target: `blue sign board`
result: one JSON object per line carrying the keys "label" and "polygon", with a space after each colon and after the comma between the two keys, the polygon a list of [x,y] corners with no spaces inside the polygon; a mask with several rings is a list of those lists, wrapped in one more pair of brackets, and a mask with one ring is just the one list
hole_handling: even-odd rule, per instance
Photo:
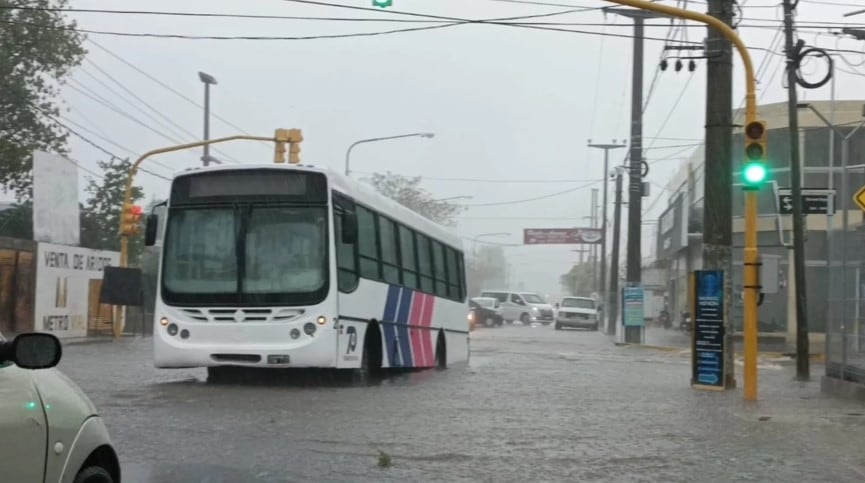
{"label": "blue sign board", "polygon": [[622,288],[622,320],[624,326],[641,327],[645,325],[644,310],[644,295],[643,288],[639,286],[633,286]]}
{"label": "blue sign board", "polygon": [[724,342],[724,272],[719,270],[694,271],[694,299],[693,303],[694,311],[694,324],[692,348],[692,384],[720,388],[724,388],[724,377],[725,373],[724,360],[725,347]]}

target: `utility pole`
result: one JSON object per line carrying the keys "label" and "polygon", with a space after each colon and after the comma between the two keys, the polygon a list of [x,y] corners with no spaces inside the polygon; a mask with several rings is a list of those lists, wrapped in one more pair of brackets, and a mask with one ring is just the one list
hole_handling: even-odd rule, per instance
{"label": "utility pole", "polygon": [[[607,209],[608,205],[609,165],[609,150],[627,147],[624,143],[618,144],[615,139],[611,144],[593,144],[590,139],[587,146],[604,150],[604,160],[602,206],[601,221],[600,226],[602,234],[601,252],[600,259],[600,293],[603,305],[606,307],[610,306],[610,296],[611,292],[615,297],[615,291],[610,292],[606,278],[607,274],[607,236],[608,232],[607,225],[608,218]],[[603,317],[607,316],[608,312],[605,309]],[[614,322],[607,325],[614,328]],[[615,333],[608,330],[608,336]],[[617,245],[618,241],[613,243]]]}
{"label": "utility pole", "polygon": [[[615,13],[634,19],[633,47],[631,118],[629,162],[628,230],[626,270],[626,280],[629,285],[639,285],[641,281],[641,217],[643,189],[642,176],[643,162],[642,131],[643,111],[644,23],[647,18],[665,18],[665,15],[646,10],[624,9],[612,9]],[[625,327],[625,342],[641,343],[641,327]]]}
{"label": "utility pole", "polygon": [[[588,216],[584,216],[583,219],[588,219],[590,223],[590,228],[597,228],[598,194],[598,188],[591,188],[591,214]],[[597,245],[591,245],[589,250],[590,252],[589,259],[592,264],[592,284],[593,290],[598,291],[597,268]]]}
{"label": "utility pole", "polygon": [[798,108],[796,85],[797,51],[794,45],[794,31],[793,16],[794,6],[791,0],[783,0],[788,99],[789,136],[790,144],[790,165],[793,229],[794,275],[796,311],[796,380],[809,380],[810,378],[806,290],[805,261],[804,257],[805,247],[804,221],[801,192],[801,175],[799,143]]}
{"label": "utility pole", "polygon": [[[572,250],[574,252],[579,253],[579,265],[581,266],[585,264],[584,254],[590,250],[586,248],[581,246],[581,248]],[[576,294],[574,295],[578,295],[580,294]]]}
{"label": "utility pole", "polygon": [[622,184],[622,179],[624,171],[624,167],[617,167],[615,177],[614,223],[612,245],[612,251],[610,269],[610,294],[612,294],[612,302],[606,307],[604,312],[608,314],[607,335],[615,335],[618,315],[618,305],[619,301],[618,294],[619,289],[618,285],[619,279],[619,246],[621,227]]}
{"label": "utility pole", "polygon": [[[732,143],[733,122],[732,105],[733,90],[732,43],[719,31],[709,25],[706,56],[707,64],[705,142],[704,185],[705,201],[702,258],[703,267],[707,270],[723,270],[726,275],[724,279],[724,344],[727,349],[724,364],[729,368],[734,368],[733,327],[730,317],[732,313],[732,258],[732,189],[733,182]],[[733,22],[734,0],[708,0],[708,14],[729,25]],[[724,385],[726,389],[736,388],[735,370],[727,370]]]}

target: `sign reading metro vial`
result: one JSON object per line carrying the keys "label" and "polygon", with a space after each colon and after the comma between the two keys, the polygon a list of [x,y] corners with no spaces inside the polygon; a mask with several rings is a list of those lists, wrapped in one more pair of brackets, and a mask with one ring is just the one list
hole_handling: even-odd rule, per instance
{"label": "sign reading metro vial", "polygon": [[524,229],[524,244],[601,244],[603,237],[602,230],[597,228],[544,228],[542,229]]}
{"label": "sign reading metro vial", "polygon": [[694,308],[695,314],[692,347],[692,385],[696,387],[702,387],[721,390],[724,386],[725,371],[724,318],[724,297],[723,292],[724,272],[719,270],[699,270],[694,272],[693,284]]}
{"label": "sign reading metro vial", "polygon": [[43,243],[39,243],[37,247],[35,304],[34,311],[34,330],[54,333],[59,337],[87,337],[89,319],[100,316],[99,296],[105,266],[119,266],[119,252],[96,250],[78,247]]}

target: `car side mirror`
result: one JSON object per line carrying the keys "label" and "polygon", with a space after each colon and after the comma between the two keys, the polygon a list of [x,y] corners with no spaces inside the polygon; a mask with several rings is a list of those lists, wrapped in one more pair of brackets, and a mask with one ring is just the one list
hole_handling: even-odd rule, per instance
{"label": "car side mirror", "polygon": [[54,367],[59,363],[62,353],[62,347],[58,338],[52,334],[42,333],[25,333],[17,336],[13,341],[0,344],[0,360],[13,362],[19,367],[26,369],[42,369]]}
{"label": "car side mirror", "polygon": [[154,214],[149,214],[146,219],[144,238],[144,244],[149,247],[155,245],[157,236],[158,226],[158,215]]}
{"label": "car side mirror", "polygon": [[352,213],[341,213],[342,223],[342,243],[351,245],[357,243],[358,233],[358,223],[356,214],[352,212]]}

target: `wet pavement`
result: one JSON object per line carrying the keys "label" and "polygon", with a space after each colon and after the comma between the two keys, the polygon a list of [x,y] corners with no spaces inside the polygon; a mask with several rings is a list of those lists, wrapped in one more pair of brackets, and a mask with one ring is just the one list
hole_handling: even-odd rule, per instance
{"label": "wet pavement", "polygon": [[[66,346],[60,368],[83,388],[100,408],[121,458],[125,482],[155,483],[333,481],[610,481],[707,482],[745,481],[768,482],[806,481],[859,482],[865,480],[865,405],[834,399],[818,392],[822,366],[814,365],[812,383],[793,382],[793,366],[764,360],[760,366],[760,402],[744,403],[740,390],[721,393],[690,390],[687,353],[614,345],[608,337],[594,331],[556,331],[551,327],[514,325],[499,329],[479,329],[472,333],[472,353],[468,366],[397,375],[371,387],[327,375],[277,381],[220,385],[205,383],[205,370],[155,370],[151,363],[151,340],[138,338],[111,343]],[[390,457],[390,467],[378,466],[383,454]]]}

